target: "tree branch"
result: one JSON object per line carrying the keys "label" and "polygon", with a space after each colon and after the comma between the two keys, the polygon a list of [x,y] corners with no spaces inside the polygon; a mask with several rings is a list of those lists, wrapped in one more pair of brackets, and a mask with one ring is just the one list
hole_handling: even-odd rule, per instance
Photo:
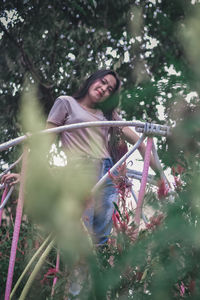
{"label": "tree branch", "polygon": [[52,85],[45,84],[43,80],[34,67],[33,62],[32,64],[31,60],[25,51],[23,46],[23,42],[19,43],[8,31],[5,27],[4,25],[3,27],[1,20],[0,23],[0,27],[5,34],[8,38],[20,51],[22,55],[24,64],[28,71],[30,71],[30,72],[35,80],[37,82],[42,86],[47,89],[50,89],[54,86]]}

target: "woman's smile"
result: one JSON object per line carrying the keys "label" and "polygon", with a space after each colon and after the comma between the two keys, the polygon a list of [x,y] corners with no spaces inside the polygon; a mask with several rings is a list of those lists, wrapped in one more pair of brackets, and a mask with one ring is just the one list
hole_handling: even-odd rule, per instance
{"label": "woman's smile", "polygon": [[99,102],[103,101],[112,94],[113,89],[114,90],[116,83],[116,79],[111,75],[109,74],[103,77],[104,78],[99,79],[91,85],[88,91],[88,96],[90,99],[91,103],[95,102]]}
{"label": "woman's smile", "polygon": [[102,97],[104,93],[98,89],[97,88],[97,92],[100,97]]}

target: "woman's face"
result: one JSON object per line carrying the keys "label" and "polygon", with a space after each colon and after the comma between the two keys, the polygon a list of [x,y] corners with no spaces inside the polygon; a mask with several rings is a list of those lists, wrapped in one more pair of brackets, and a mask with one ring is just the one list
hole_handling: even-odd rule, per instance
{"label": "woman's face", "polygon": [[88,94],[87,94],[90,100],[93,104],[101,102],[105,100],[112,94],[115,89],[116,84],[117,84],[116,80],[114,76],[110,74],[108,74],[103,77],[99,79],[98,79],[90,86],[88,90]]}

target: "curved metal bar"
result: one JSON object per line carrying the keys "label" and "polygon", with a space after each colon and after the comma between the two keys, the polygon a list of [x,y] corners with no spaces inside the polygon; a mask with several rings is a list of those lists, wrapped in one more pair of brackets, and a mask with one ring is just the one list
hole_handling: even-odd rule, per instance
{"label": "curved metal bar", "polygon": [[[140,171],[135,170],[127,168],[127,174],[130,174],[130,176],[133,174],[138,176],[142,176],[142,172]],[[150,174],[148,174],[149,179],[153,180],[155,177],[154,175]]]}
{"label": "curved metal bar", "polygon": [[93,193],[105,182],[109,175],[110,174],[108,173],[113,174],[116,169],[124,162],[125,162],[128,157],[136,150],[138,149],[138,148],[145,138],[145,135],[143,134],[136,143],[121,159],[106,173],[97,183],[93,188],[91,192]]}
{"label": "curved metal bar", "polygon": [[6,186],[4,184],[0,184],[0,189],[2,189]]}
{"label": "curved metal bar", "polygon": [[8,149],[9,149],[9,148],[21,143],[22,142],[27,139],[27,136],[25,135],[20,137],[10,140],[12,141],[8,141],[6,142],[1,144],[0,147],[0,151],[2,151]]}
{"label": "curved metal bar", "polygon": [[[7,173],[13,168],[21,161],[23,154],[13,163],[5,170],[0,174],[0,178]],[[0,184],[0,188],[1,190],[1,186]]]}
{"label": "curved metal bar", "polygon": [[[59,127],[52,128],[41,131],[40,133],[59,133],[65,130],[70,130],[88,127],[110,127],[108,126],[117,127],[126,127],[124,126],[136,127],[136,132],[137,130],[137,128],[141,128],[144,130],[146,127],[147,122],[129,121],[97,121],[93,122],[84,122],[75,124],[59,126]],[[166,135],[170,134],[169,133],[169,127],[167,126],[156,124],[151,123],[151,125],[157,128],[160,128],[160,130],[154,131],[155,134]]]}
{"label": "curved metal bar", "polygon": [[147,135],[168,135],[172,134],[170,132],[170,127],[168,126],[162,125],[151,123],[146,122],[145,125],[146,126],[138,126],[136,127],[136,131],[141,133],[141,132],[146,134]]}
{"label": "curved metal bar", "polygon": [[4,208],[10,197],[14,189],[14,185],[13,187],[12,185],[8,192],[3,202],[0,206],[0,210]]}
{"label": "curved metal bar", "polygon": [[[133,173],[140,176],[143,174],[141,173],[143,172],[132,169],[127,168],[127,172]],[[154,175],[150,174],[148,176],[153,179],[154,177]]]}
{"label": "curved metal bar", "polygon": [[[124,127],[126,126],[135,127],[138,132],[142,132],[138,129],[140,129],[144,131],[145,125],[146,123],[142,122],[128,121],[96,121],[94,122],[85,122],[74,124],[69,125],[65,125],[48,129],[42,130],[42,131],[31,134],[25,135],[4,143],[0,145],[0,151],[2,151],[14,146],[24,141],[33,135],[51,133],[59,133],[66,130],[71,130],[89,127],[111,127],[109,126],[116,127]],[[160,130],[155,131],[154,134],[157,134],[165,136],[169,134],[169,127],[167,126],[156,124],[151,123],[152,127],[153,125],[157,128],[160,127]]]}
{"label": "curved metal bar", "polygon": [[[1,205],[3,203],[8,191],[8,187],[9,186],[5,185],[5,188],[2,194],[1,201]],[[1,227],[2,218],[3,210],[0,210],[0,225]]]}
{"label": "curved metal bar", "polygon": [[[136,179],[141,181],[142,176],[142,172],[140,172],[133,170],[127,169],[127,173],[126,173],[128,177]],[[154,176],[152,175],[148,175],[147,180],[148,183],[155,185],[157,185],[157,181],[155,179],[154,181]]]}

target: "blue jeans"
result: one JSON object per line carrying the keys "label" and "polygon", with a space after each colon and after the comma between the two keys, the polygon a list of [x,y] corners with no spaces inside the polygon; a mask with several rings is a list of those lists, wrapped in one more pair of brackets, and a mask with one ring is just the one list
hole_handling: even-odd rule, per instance
{"label": "blue jeans", "polygon": [[[109,177],[101,188],[94,194],[92,205],[84,211],[83,216],[83,220],[85,224],[92,236],[95,244],[102,244],[106,243],[111,232],[112,226],[112,216],[114,209],[113,202],[117,202],[118,194],[116,189],[111,179]],[[106,158],[101,160],[100,161],[100,169],[99,173],[98,180],[104,176],[113,165],[113,162],[111,158]]]}

